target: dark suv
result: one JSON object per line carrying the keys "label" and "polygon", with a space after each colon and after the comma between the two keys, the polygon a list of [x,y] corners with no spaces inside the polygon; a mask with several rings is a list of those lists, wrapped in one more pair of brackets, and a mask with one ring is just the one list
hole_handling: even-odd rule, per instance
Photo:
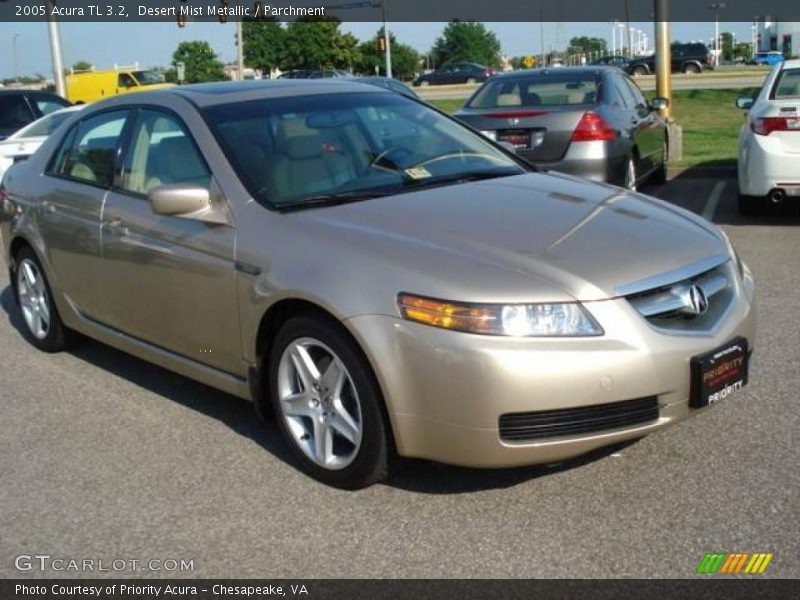
{"label": "dark suv", "polygon": [[[714,61],[713,56],[708,47],[702,43],[674,43],[671,47],[671,72],[688,73],[699,73],[704,70],[714,68]],[[636,59],[628,65],[627,70],[629,74],[636,76],[651,74],[655,72],[655,53],[653,55]]]}
{"label": "dark suv", "polygon": [[46,114],[71,105],[69,102],[60,96],[46,92],[31,90],[15,89],[13,90],[0,90],[0,140],[4,139],[21,128]]}

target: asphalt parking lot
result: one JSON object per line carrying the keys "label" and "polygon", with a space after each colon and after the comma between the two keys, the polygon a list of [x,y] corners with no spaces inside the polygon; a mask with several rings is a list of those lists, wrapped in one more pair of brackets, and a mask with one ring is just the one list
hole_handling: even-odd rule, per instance
{"label": "asphalt parking lot", "polygon": [[800,463],[798,459],[800,360],[800,210],[783,209],[760,219],[741,220],[735,209],[736,179],[679,175],[666,185],[643,190],[707,216],[724,227],[757,277],[760,327],[750,385],[743,392],[687,422],[629,445],[558,466],[486,471],[455,468],[409,460],[393,480],[356,493],[333,490],[304,477],[294,467],[274,425],[261,426],[250,405],[89,340],[70,353],[44,355],[22,340],[5,269],[0,271],[0,575],[4,577],[97,575],[93,573],[16,571],[13,558],[24,553],[76,559],[193,559],[193,572],[120,572],[119,576],[270,577],[692,577],[706,551],[774,552],[766,577],[800,577]]}

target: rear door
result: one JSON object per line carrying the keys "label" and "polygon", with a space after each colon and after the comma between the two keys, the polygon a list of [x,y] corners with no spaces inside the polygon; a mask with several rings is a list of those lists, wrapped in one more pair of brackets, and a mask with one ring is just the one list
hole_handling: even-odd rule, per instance
{"label": "rear door", "polygon": [[130,111],[124,110],[113,110],[99,113],[82,120],[71,128],[52,160],[40,184],[38,224],[52,266],[60,288],[80,313],[96,320],[102,313],[106,291],[100,284],[100,223],[104,200],[112,181],[121,135]]}
{"label": "rear door", "polygon": [[642,168],[637,170],[638,174],[643,175],[661,164],[662,159],[665,134],[663,121],[650,109],[647,102],[638,86],[629,78],[625,76],[620,77],[629,89],[634,101],[632,117],[635,121],[636,141],[642,163]]}

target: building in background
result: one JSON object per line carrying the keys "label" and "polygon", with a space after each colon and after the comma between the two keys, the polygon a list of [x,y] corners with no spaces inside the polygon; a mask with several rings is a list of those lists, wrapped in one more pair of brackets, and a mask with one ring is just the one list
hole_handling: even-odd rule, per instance
{"label": "building in background", "polygon": [[800,23],[796,22],[783,22],[770,16],[757,19],[756,25],[757,31],[757,51],[763,52],[774,51],[781,51],[787,56],[792,57],[796,57],[800,56]]}

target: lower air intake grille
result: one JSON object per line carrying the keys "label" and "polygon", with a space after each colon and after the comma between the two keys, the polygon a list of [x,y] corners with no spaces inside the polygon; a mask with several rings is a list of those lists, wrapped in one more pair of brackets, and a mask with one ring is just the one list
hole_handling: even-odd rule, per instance
{"label": "lower air intake grille", "polygon": [[500,415],[499,421],[500,439],[507,441],[528,441],[560,436],[572,436],[643,424],[657,420],[659,416],[658,398],[654,396],[619,402],[571,408]]}

